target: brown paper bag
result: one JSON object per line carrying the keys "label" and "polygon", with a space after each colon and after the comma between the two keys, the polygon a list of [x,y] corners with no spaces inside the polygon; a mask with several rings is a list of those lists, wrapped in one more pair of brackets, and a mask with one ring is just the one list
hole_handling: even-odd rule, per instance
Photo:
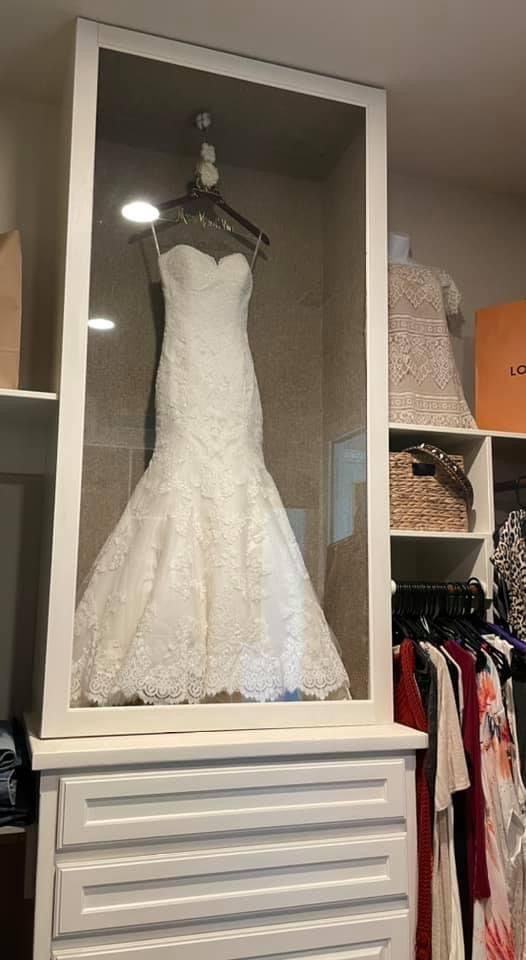
{"label": "brown paper bag", "polygon": [[0,388],[17,389],[19,384],[19,370],[22,306],[22,258],[19,232],[15,230],[0,235]]}
{"label": "brown paper bag", "polygon": [[498,431],[526,432],[526,300],[479,310],[476,315],[476,341],[475,346],[476,368],[476,421],[479,428]]}

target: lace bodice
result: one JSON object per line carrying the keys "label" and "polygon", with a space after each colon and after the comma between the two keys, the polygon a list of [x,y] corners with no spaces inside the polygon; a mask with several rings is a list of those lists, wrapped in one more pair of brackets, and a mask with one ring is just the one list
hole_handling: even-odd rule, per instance
{"label": "lace bodice", "polygon": [[251,451],[256,457],[261,455],[262,419],[259,395],[247,333],[248,307],[252,290],[252,275],[246,258],[240,253],[231,254],[218,261],[193,247],[180,244],[160,256],[160,265],[165,301],[165,331],[156,389],[157,411],[157,456],[169,456],[174,463],[189,456],[209,468],[211,462],[234,465],[241,452],[246,457]]}
{"label": "lace bodice", "polygon": [[461,295],[451,276],[441,269],[436,269],[418,264],[390,264],[389,271],[389,305],[391,309],[396,308],[400,300],[405,298],[415,310],[428,303],[436,313],[445,308],[446,315],[450,317],[458,315],[461,303]]}

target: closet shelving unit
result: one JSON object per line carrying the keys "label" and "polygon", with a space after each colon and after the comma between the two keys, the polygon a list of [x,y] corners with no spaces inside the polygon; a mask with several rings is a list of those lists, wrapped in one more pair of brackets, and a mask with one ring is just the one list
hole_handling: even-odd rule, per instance
{"label": "closet shelving unit", "polygon": [[391,553],[392,575],[394,579],[467,579],[472,576],[479,577],[489,597],[492,587],[492,571],[493,535],[496,525],[505,515],[499,516],[499,507],[506,513],[516,505],[515,495],[512,491],[505,497],[500,493],[496,504],[494,489],[497,481],[516,479],[518,475],[526,473],[526,434],[479,429],[443,428],[410,424],[392,423],[389,429],[390,451],[400,451],[413,444],[424,441],[431,442],[449,453],[463,455],[466,471],[474,489],[474,502],[469,521],[469,532],[450,532],[419,530],[391,530]]}
{"label": "closet shelving unit", "polygon": [[31,475],[47,472],[51,436],[56,415],[57,393],[18,389],[0,389],[0,475],[10,474]]}
{"label": "closet shelving unit", "polygon": [[[21,503],[20,509],[24,512],[28,506],[32,521],[36,516],[37,524],[42,517],[38,505],[42,503],[41,495],[37,490],[46,476],[53,473],[53,441],[57,402],[57,393],[23,389],[0,389],[0,523],[7,541],[7,548],[10,553],[10,526],[3,511],[13,511],[13,503]],[[17,635],[17,616],[13,614],[12,630],[5,622],[11,623],[11,612],[4,609],[4,629],[7,633],[0,651],[0,671],[3,675],[14,667],[14,659],[11,654],[13,648],[23,655],[27,654],[27,639]],[[29,704],[31,668],[30,662],[25,665],[27,669],[27,704],[22,690],[9,694],[9,684],[5,685],[0,701],[0,717],[6,717],[14,711],[20,713]],[[27,607],[36,606],[38,570],[31,567],[24,585]],[[24,826],[0,826],[0,838],[22,834],[27,830]],[[23,561],[15,548],[10,561],[18,565]],[[7,487],[20,489],[20,500],[7,492]],[[38,549],[39,529],[34,529],[34,542]],[[17,592],[22,587],[18,583]],[[21,695],[22,700],[16,702]]]}

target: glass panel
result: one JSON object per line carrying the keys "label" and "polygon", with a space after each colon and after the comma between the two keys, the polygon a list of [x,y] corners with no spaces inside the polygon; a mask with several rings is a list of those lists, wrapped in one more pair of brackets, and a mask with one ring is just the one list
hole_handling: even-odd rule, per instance
{"label": "glass panel", "polygon": [[332,441],[332,484],[330,508],[330,543],[335,543],[353,535],[356,527],[360,525],[359,512],[363,507],[364,486],[366,482],[366,435],[363,430],[353,435],[342,437]]}
{"label": "glass panel", "polygon": [[[368,691],[365,306],[365,112],[359,108],[114,52],[101,51],[99,82],[83,471],[72,704],[203,703],[364,698]],[[219,205],[172,204],[195,180],[197,163],[201,187],[217,188],[238,219]],[[122,207],[140,199],[161,211],[154,227],[125,220]],[[212,114],[213,125],[202,134],[193,121],[203,107]],[[270,245],[258,241],[259,230],[268,234]]]}

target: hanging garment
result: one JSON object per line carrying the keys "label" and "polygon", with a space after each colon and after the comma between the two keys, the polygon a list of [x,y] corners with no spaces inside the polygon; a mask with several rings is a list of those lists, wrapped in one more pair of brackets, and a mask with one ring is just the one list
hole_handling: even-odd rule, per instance
{"label": "hanging garment", "polygon": [[[511,914],[518,960],[523,960],[526,956],[526,938],[525,933],[526,907],[526,790],[522,777],[517,736],[517,724],[513,684],[511,674],[501,686],[505,709],[505,714],[509,729],[510,739],[508,747],[515,791],[515,802],[511,822],[508,829],[519,834],[520,838],[520,853],[518,849],[519,840],[512,839],[510,878],[508,882]],[[486,638],[496,649],[503,653],[511,667],[513,646],[503,638],[492,635]]]}
{"label": "hanging garment", "polygon": [[505,587],[501,587],[501,592],[505,589],[507,600],[507,623],[513,634],[520,640],[526,641],[526,541],[525,537],[526,511],[516,510],[511,512],[499,531],[498,538],[498,544],[492,557],[497,577],[504,579]]}
{"label": "hanging garment", "polygon": [[[415,960],[432,960],[432,896],[431,892],[432,874],[432,796],[426,768],[429,749],[417,751],[416,760],[417,838],[418,879],[417,918],[415,946]],[[401,644],[399,650],[393,652],[394,674],[394,691],[395,721],[424,732],[428,732],[428,718],[415,677],[416,663],[416,653],[414,644],[409,640],[404,640]],[[427,668],[428,690],[432,690],[436,702],[436,672],[432,663],[428,660]]]}
{"label": "hanging garment", "polygon": [[514,960],[517,956],[510,903],[510,892],[520,876],[521,864],[521,825],[509,752],[510,734],[505,712],[497,669],[489,656],[484,656],[484,665],[477,674],[477,685],[479,708],[483,793],[485,798],[486,844],[488,873],[491,895],[485,902],[475,901],[474,917],[473,960]]}
{"label": "hanging garment", "polygon": [[517,735],[517,746],[520,762],[522,778],[524,783],[526,783],[526,657],[515,649],[512,653],[512,679]]}
{"label": "hanging garment", "polygon": [[390,421],[435,426],[472,428],[476,425],[465,399],[452,348],[447,317],[458,315],[460,306],[460,295],[451,277],[442,271],[415,264],[391,264],[389,268],[389,345]]}
{"label": "hanging garment", "polygon": [[455,795],[454,811],[455,847],[457,870],[461,875],[463,862],[459,852],[460,845],[465,845],[467,857],[467,883],[459,874],[459,886],[466,958],[472,957],[474,901],[486,899],[490,894],[486,856],[484,798],[482,787],[478,699],[474,657],[450,639],[445,645],[450,656],[454,658],[461,668],[464,703],[461,727],[470,783],[468,790],[464,793]]}
{"label": "hanging garment", "polygon": [[34,818],[34,789],[33,776],[27,750],[25,734],[21,727],[15,722],[0,721],[0,826],[18,826],[30,824]]}
{"label": "hanging garment", "polygon": [[523,781],[518,748],[517,722],[513,682],[511,673],[512,663],[513,646],[503,638],[495,635],[489,635],[484,638],[496,649],[503,653],[510,666],[510,675],[506,677],[504,684],[500,684],[505,708],[506,719],[509,726],[510,738],[509,751],[514,783],[521,808],[526,808],[526,787]]}
{"label": "hanging garment", "polygon": [[19,761],[17,757],[16,747],[10,724],[0,721],[0,825],[13,824],[16,804],[16,780],[15,771]]}
{"label": "hanging garment", "polygon": [[121,518],[97,557],[76,613],[72,681],[72,704],[117,705],[137,701],[148,703],[197,703],[223,694],[254,701],[272,701],[293,694],[316,699],[348,695],[348,678],[312,585],[275,484],[265,468],[262,447],[262,409],[247,333],[247,316],[253,279],[246,257],[236,252],[219,260],[182,243],[159,257],[166,309],[164,337],[156,384],[157,427],[155,452]]}
{"label": "hanging garment", "polygon": [[433,868],[432,891],[433,896],[432,949],[433,960],[464,960],[464,943],[454,845],[453,793],[469,788],[469,779],[452,684],[444,656],[428,642],[424,646],[435,668],[437,675],[438,727],[437,740],[437,764],[433,845]]}
{"label": "hanging garment", "polygon": [[[513,739],[518,751],[522,781],[526,786],[526,641],[518,639],[516,635],[510,632],[509,627],[503,629],[502,622],[508,623],[509,615],[509,606],[505,617],[499,617],[501,624],[491,623],[491,634],[496,634],[504,640],[511,648],[511,680],[516,730],[512,732]],[[495,571],[494,581],[499,580],[501,586],[505,583],[502,576]]]}
{"label": "hanging garment", "polygon": [[415,656],[414,677],[421,700],[426,712],[428,744],[424,757],[424,771],[428,783],[431,806],[431,821],[434,817],[434,802],[436,786],[437,758],[438,705],[437,698],[437,682],[436,671],[429,657],[420,644],[416,644],[414,648]]}

